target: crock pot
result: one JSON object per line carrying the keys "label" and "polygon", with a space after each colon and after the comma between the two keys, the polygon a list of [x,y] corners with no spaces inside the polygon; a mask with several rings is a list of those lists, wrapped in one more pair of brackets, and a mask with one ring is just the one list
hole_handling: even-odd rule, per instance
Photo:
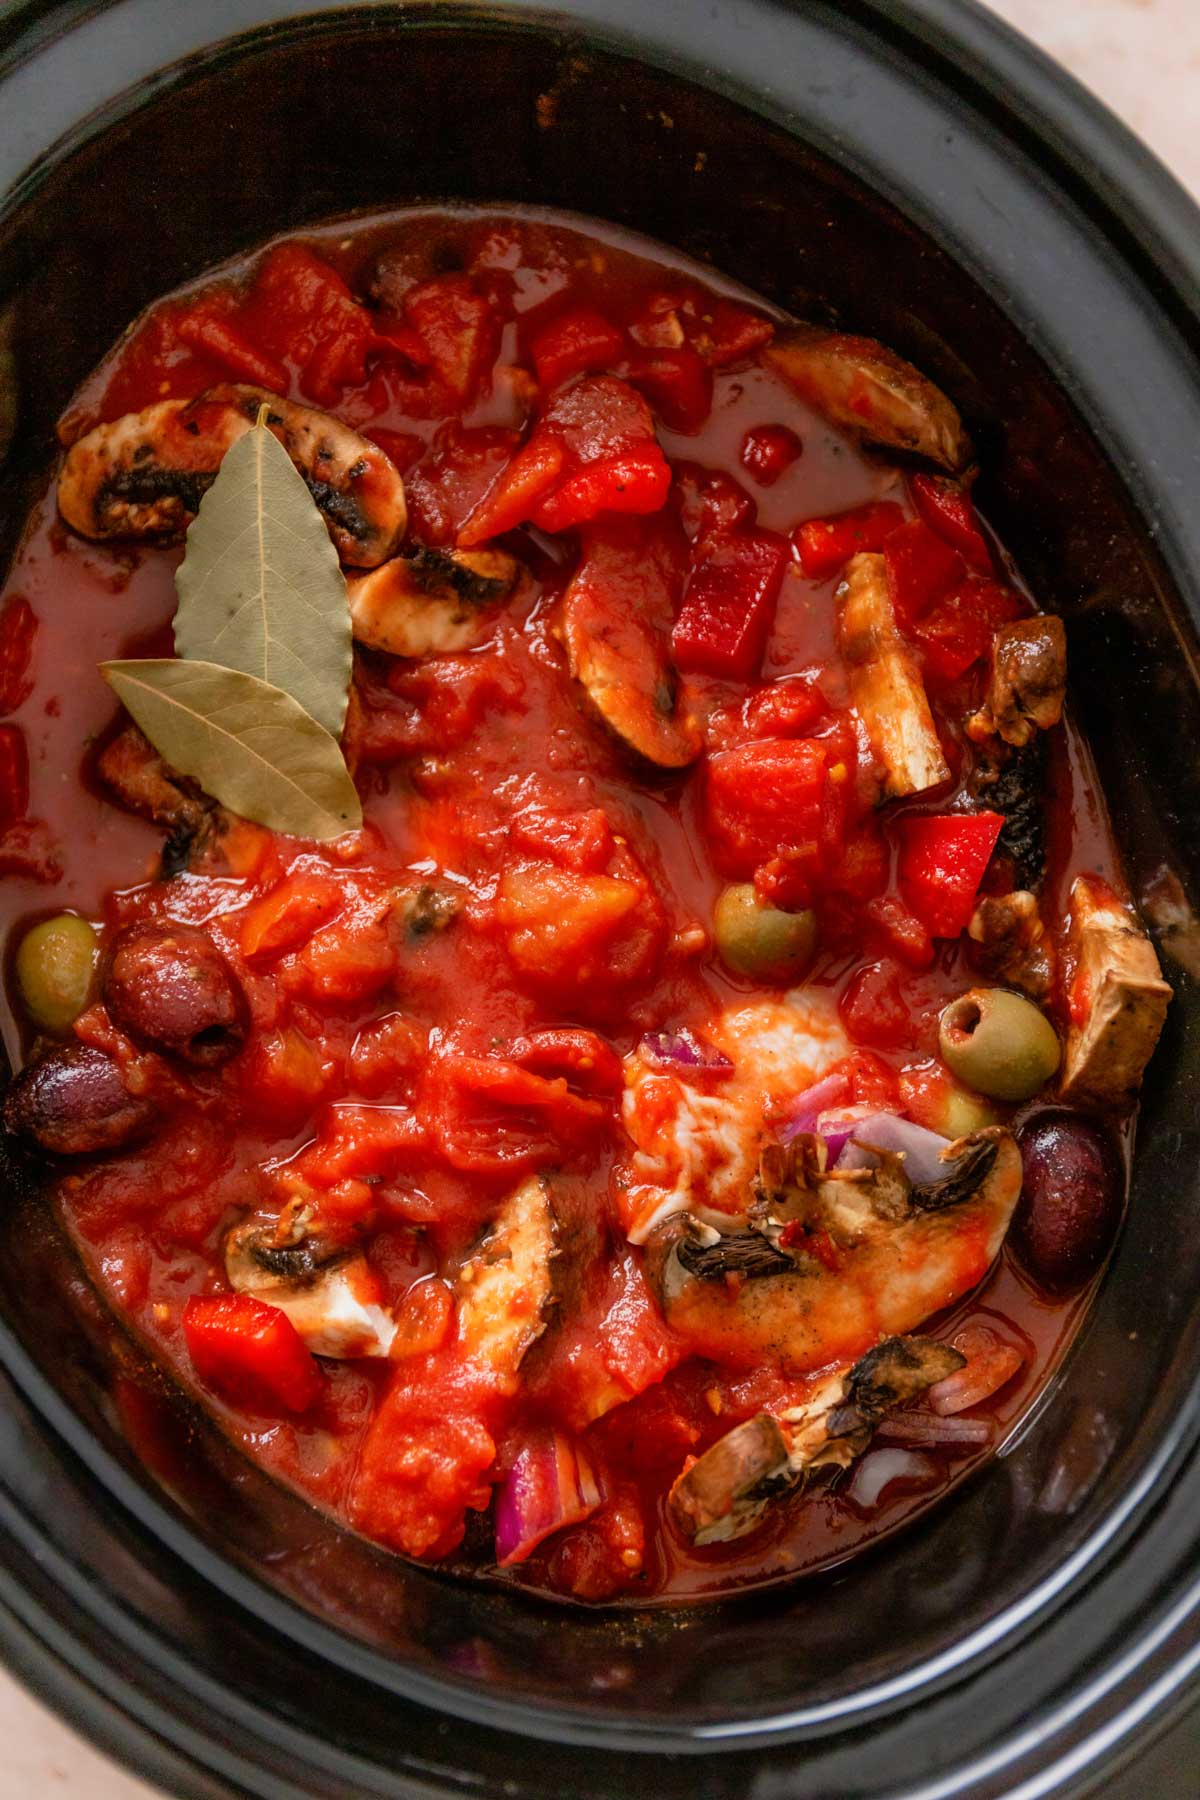
{"label": "crock pot", "polygon": [[819,1579],[682,1611],[586,1612],[468,1587],[374,1551],[271,1484],[183,1407],[152,1472],[122,1439],[112,1385],[139,1355],[91,1295],[28,1182],[9,1171],[0,1232],[0,1653],[83,1729],[173,1792],[185,1795],[615,1797],[643,1785],[671,1797],[1036,1795],[1091,1792],[1188,1705],[1200,1656],[1199,1135],[1196,1112],[1200,947],[1188,902],[1200,872],[1200,715],[1194,671],[1200,606],[1200,214],[1112,118],[987,13],[957,0],[578,0],[561,12],[519,0],[338,6],[318,12],[276,1],[30,0],[0,18],[0,555],[7,555],[53,450],[53,420],[75,384],[146,301],[265,235],[350,209],[437,198],[540,202],[616,220],[707,260],[794,311],[881,336],[951,392],[982,444],[982,500],[1042,601],[1067,617],[1078,704],[1112,805],[1132,888],[1158,924],[1177,997],[1145,1097],[1128,1222],[1087,1322],[1041,1404],[989,1467],[899,1536]]}

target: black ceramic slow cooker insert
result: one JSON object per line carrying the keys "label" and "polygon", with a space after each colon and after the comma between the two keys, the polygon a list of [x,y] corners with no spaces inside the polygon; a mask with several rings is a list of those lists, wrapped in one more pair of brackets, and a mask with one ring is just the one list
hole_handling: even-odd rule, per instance
{"label": "black ceramic slow cooker insert", "polygon": [[447,198],[547,204],[614,220],[705,259],[793,312],[880,336],[952,394],[982,447],[981,500],[1042,600],[1067,618],[1076,703],[1096,754],[1134,894],[1175,895],[1161,948],[1177,996],[1144,1102],[1129,1219],[1088,1320],[1042,1404],[1001,1456],[913,1527],[839,1570],[778,1590],[685,1611],[602,1614],[467,1587],[373,1551],[274,1486],[193,1416],[183,1484],[161,1488],[122,1443],[109,1393],[114,1363],[135,1354],[101,1312],[66,1303],[72,1259],[36,1199],[10,1179],[0,1226],[0,1649],[15,1668],[92,1735],[179,1795],[303,1797],[502,1794],[514,1800],[613,1799],[641,1786],[691,1799],[1073,1794],[1091,1791],[1188,1703],[1199,1652],[1200,1381],[1195,1297],[1200,1291],[1197,948],[1186,902],[1200,876],[1200,716],[1194,672],[1200,605],[1200,216],[1162,170],[1099,108],[994,19],[961,0],[581,0],[559,12],[518,1],[344,6],[316,13],[270,0],[213,0],[204,6],[35,0],[0,17],[0,554],[6,556],[54,450],[53,421],[78,380],[147,301],[262,237],[349,210]]}

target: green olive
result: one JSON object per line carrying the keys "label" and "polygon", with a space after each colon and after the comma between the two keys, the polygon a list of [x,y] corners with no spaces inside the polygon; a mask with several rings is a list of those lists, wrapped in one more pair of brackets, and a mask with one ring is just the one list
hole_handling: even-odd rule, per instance
{"label": "green olive", "polygon": [[800,974],[810,961],[816,948],[817,928],[815,916],[811,911],[789,912],[759,903],[752,883],[727,886],[718,897],[714,912],[714,931],[718,952],[729,968],[741,974],[765,980],[789,980]]}
{"label": "green olive", "polygon": [[74,914],[64,913],[38,923],[25,933],[18,948],[15,964],[17,982],[25,1009],[36,1024],[48,1032],[65,1032],[87,1005],[92,989],[100,949],[94,929],[86,920]]}
{"label": "green olive", "polygon": [[968,1090],[956,1082],[947,1082],[945,1093],[935,1110],[937,1116],[925,1121],[942,1136],[955,1140],[979,1129],[1001,1123],[1000,1114],[979,1093]]}
{"label": "green olive", "polygon": [[978,1092],[992,1098],[1012,1102],[1028,1099],[1057,1072],[1061,1054],[1057,1034],[1043,1013],[1029,1000],[1009,990],[976,988],[960,996],[941,1011],[939,1036],[942,1057],[954,1075]]}

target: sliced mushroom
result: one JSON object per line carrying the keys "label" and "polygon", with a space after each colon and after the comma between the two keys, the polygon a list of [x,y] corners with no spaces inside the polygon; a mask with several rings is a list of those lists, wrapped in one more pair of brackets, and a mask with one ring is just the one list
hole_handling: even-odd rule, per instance
{"label": "sliced mushroom", "polygon": [[668,1497],[672,1514],[681,1532],[696,1546],[735,1540],[757,1527],[772,1504],[814,1481],[820,1474],[849,1466],[865,1449],[879,1423],[890,1412],[965,1365],[965,1358],[952,1347],[919,1337],[892,1336],[879,1343],[850,1368],[823,1380],[806,1403],[781,1415],[759,1414],[724,1435],[677,1479]]}
{"label": "sliced mushroom", "polygon": [[387,1357],[398,1329],[391,1314],[378,1303],[378,1283],[362,1252],[322,1236],[314,1226],[310,1208],[292,1205],[276,1221],[249,1221],[231,1230],[225,1242],[225,1272],[233,1289],[269,1303],[284,1312],[312,1352],[330,1358]]}
{"label": "sliced mushroom", "polygon": [[[935,1184],[915,1185],[906,1178],[901,1157],[878,1151],[874,1168],[836,1171],[798,1188],[789,1214],[806,1228],[796,1244],[786,1242],[761,1217],[757,1230],[718,1234],[687,1214],[672,1214],[649,1239],[648,1272],[672,1330],[696,1353],[744,1367],[770,1357],[800,1373],[852,1356],[880,1332],[907,1332],[978,1283],[998,1252],[1022,1186],[1020,1153],[1010,1131],[987,1126],[956,1141],[942,1153],[947,1175]],[[771,1254],[751,1253],[747,1239],[767,1235]],[[822,1254],[805,1248],[805,1237],[816,1237]],[[774,1197],[786,1203],[786,1192],[777,1185]]]}
{"label": "sliced mushroom", "polygon": [[764,358],[808,404],[837,426],[850,430],[870,443],[922,456],[952,472],[959,472],[973,460],[973,448],[957,411],[946,395],[910,364],[875,340],[803,325],[779,332],[764,352]]}
{"label": "sliced mushroom", "polygon": [[414,658],[437,652],[456,652],[474,647],[486,637],[502,604],[510,597],[523,571],[516,559],[499,550],[447,551],[421,547],[409,556],[393,558],[367,574],[350,579],[347,584],[354,638],[364,645],[393,655]]}
{"label": "sliced mushroom", "polygon": [[977,906],[968,926],[969,937],[980,947],[974,961],[990,979],[1018,988],[1036,1000],[1041,1000],[1052,990],[1056,961],[1053,944],[1044,927],[1035,895],[1025,889],[999,896],[984,896]]}
{"label": "sliced mushroom", "polygon": [[1071,887],[1069,944],[1076,964],[1072,985],[1072,1021],[1068,1034],[1062,1088],[1064,1098],[1088,1097],[1110,1104],[1128,1103],[1136,1092],[1162,1029],[1173,990],[1163,978],[1154,947],[1131,913],[1098,877],[1083,875]]}
{"label": "sliced mushroom", "polygon": [[151,1097],[129,1092],[118,1063],[100,1049],[79,1043],[55,1049],[25,1068],[9,1087],[3,1101],[3,1126],[8,1133],[30,1140],[54,1155],[80,1155],[118,1148],[148,1134],[158,1113]]}
{"label": "sliced mushroom", "polygon": [[548,1181],[532,1175],[506,1198],[482,1241],[459,1271],[457,1287],[459,1346],[465,1358],[489,1369],[505,1391],[515,1391],[522,1357],[545,1330],[553,1297],[552,1263],[556,1253],[556,1223]]}
{"label": "sliced mushroom", "polygon": [[1056,616],[1040,615],[1008,623],[997,632],[991,648],[989,681],[984,704],[968,723],[969,734],[979,742],[994,734],[1018,749],[1029,743],[1037,731],[1050,729],[1061,720],[1065,694],[1066,672],[1066,643],[1063,622]]}
{"label": "sliced mushroom", "polygon": [[168,541],[183,535],[228,450],[255,423],[261,404],[269,407],[267,423],[292,458],[323,513],[343,562],[372,568],[390,555],[404,534],[407,517],[403,481],[383,451],[328,414],[294,404],[261,388],[232,384],[213,388],[192,401],[168,400],[94,428],[68,450],[58,480],[58,507],[68,527],[91,539],[140,538]]}
{"label": "sliced mushroom", "polygon": [[171,769],[136,725],[129,724],[106,746],[97,759],[96,772],[103,784],[125,808],[167,829],[168,836],[162,857],[165,875],[177,873],[209,843],[216,827],[219,809],[188,780]]}
{"label": "sliced mushroom", "polygon": [[676,679],[667,659],[668,640],[680,593],[682,575],[671,546],[653,520],[606,519],[584,529],[581,565],[563,596],[561,630],[572,675],[581,683],[598,715],[626,746],[648,762],[664,768],[683,768],[698,757],[703,741],[697,722],[680,702]]}
{"label": "sliced mushroom", "polygon": [[885,773],[885,793],[889,798],[918,793],[947,781],[951,774],[943,755],[917,662],[897,631],[887,579],[885,558],[879,554],[861,553],[849,560],[844,581],[837,591],[839,650],[848,670],[851,699]]}

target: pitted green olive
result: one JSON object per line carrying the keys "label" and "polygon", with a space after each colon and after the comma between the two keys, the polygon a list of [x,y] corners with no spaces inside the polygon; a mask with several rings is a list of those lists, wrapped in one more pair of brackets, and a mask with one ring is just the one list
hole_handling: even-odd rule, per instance
{"label": "pitted green olive", "polygon": [[95,977],[99,948],[95,930],[84,918],[66,913],[39,922],[23,935],[15,960],[16,977],[23,1005],[34,1023],[51,1033],[65,1033],[88,1003]]}
{"label": "pitted green olive", "polygon": [[1028,1099],[1057,1072],[1061,1055],[1058,1037],[1044,1014],[1029,1000],[1009,990],[976,988],[958,997],[940,1013],[940,1052],[951,1072],[968,1086],[989,1097],[1011,1102]]}
{"label": "pitted green olive", "polygon": [[717,949],[724,962],[735,972],[763,980],[791,980],[800,974],[810,961],[816,948],[817,928],[815,916],[811,911],[789,912],[759,903],[752,883],[728,885],[719,896],[714,911],[714,930]]}

